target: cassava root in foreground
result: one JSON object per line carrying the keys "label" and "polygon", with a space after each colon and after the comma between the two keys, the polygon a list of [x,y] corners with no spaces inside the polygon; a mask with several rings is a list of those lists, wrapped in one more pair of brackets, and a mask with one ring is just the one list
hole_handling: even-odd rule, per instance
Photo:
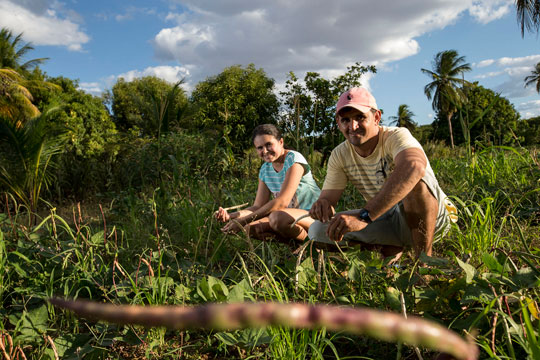
{"label": "cassava root in foreground", "polygon": [[312,329],[324,327],[331,331],[343,331],[358,335],[368,335],[378,339],[391,342],[400,341],[412,346],[421,346],[448,354],[457,359],[474,360],[478,358],[478,350],[473,342],[465,340],[453,332],[437,324],[415,317],[405,318],[398,314],[369,309],[324,305],[265,303],[210,304],[196,306],[149,306],[117,305],[81,300],[67,300],[58,298],[48,300],[56,306],[68,309],[83,317],[121,324],[136,324],[148,327],[161,326],[171,329],[201,329],[226,330],[273,325]]}

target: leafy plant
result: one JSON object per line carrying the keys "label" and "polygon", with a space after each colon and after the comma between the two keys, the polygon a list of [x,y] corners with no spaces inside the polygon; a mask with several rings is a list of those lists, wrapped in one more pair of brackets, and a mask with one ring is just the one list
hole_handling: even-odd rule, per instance
{"label": "leafy plant", "polygon": [[16,124],[10,118],[0,117],[0,139],[2,144],[0,148],[0,183],[23,203],[32,215],[38,207],[42,188],[52,184],[53,176],[50,170],[54,166],[53,157],[60,153],[64,139],[62,129],[49,127],[50,119],[54,114],[54,108],[37,117],[27,121],[20,125]]}

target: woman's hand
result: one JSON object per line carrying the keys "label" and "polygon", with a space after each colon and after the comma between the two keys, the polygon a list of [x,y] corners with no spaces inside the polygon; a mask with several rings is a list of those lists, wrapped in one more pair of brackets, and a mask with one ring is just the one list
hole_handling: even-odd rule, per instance
{"label": "woman's hand", "polygon": [[231,220],[230,222],[223,227],[221,229],[222,232],[229,234],[234,234],[239,232],[243,230],[243,226],[239,222],[235,220]]}
{"label": "woman's hand", "polygon": [[227,222],[230,220],[230,216],[227,211],[221,207],[219,207],[219,208],[214,214],[214,216],[218,221],[223,222]]}

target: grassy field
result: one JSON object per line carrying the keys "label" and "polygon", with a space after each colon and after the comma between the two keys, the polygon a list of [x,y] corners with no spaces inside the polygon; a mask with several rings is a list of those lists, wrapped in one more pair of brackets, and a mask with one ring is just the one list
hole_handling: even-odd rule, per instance
{"label": "grassy field", "polygon": [[[389,266],[377,254],[352,248],[342,253],[321,251],[309,246],[296,253],[301,244],[262,243],[240,235],[223,235],[212,215],[219,205],[229,206],[253,201],[259,162],[251,156],[237,162],[238,172],[210,176],[212,170],[175,157],[167,163],[157,182],[108,194],[97,194],[87,203],[50,206],[33,225],[26,211],[7,194],[3,200],[4,208],[0,216],[0,304],[1,358],[56,359],[226,359],[368,359],[417,358],[413,347],[335,331],[291,329],[279,326],[231,331],[190,330],[182,331],[116,325],[85,320],[52,306],[46,300],[53,296],[90,299],[117,304],[174,305],[253,301],[320,303],[374,308],[401,313],[403,304],[408,315],[417,315],[443,325],[461,335],[474,333],[483,358],[516,359],[540,359],[539,283],[540,279],[540,157],[536,149],[490,147],[468,155],[461,149],[453,151],[439,145],[427,145],[425,149],[442,187],[458,206],[460,219],[445,238],[434,245],[434,258],[423,257],[424,266],[415,261],[411,253],[403,257],[398,266]],[[356,208],[363,202],[354,189],[349,189],[339,205],[341,209]],[[322,185],[324,169],[315,168],[315,179]],[[419,349],[425,359],[434,358],[435,352]]]}

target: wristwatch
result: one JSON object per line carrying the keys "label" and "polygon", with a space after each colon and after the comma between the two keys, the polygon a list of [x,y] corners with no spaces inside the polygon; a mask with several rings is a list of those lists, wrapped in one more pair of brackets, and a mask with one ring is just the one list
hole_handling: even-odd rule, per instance
{"label": "wristwatch", "polygon": [[372,219],[370,217],[369,211],[367,210],[368,209],[362,208],[359,213],[358,216],[359,219],[369,224],[372,223]]}

